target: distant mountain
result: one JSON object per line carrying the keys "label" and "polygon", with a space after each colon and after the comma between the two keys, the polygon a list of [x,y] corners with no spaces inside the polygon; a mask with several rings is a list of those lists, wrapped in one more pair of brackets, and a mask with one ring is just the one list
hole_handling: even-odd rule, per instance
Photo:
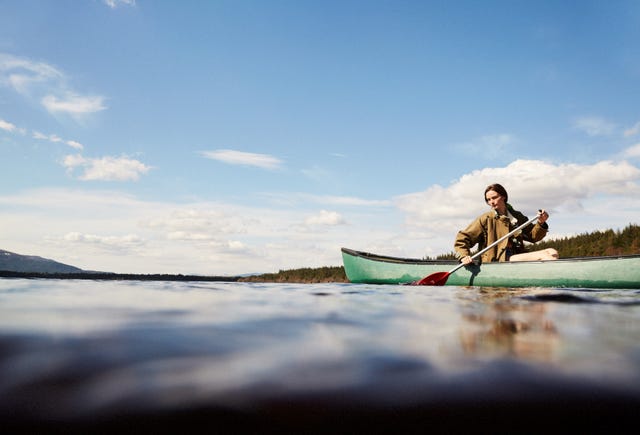
{"label": "distant mountain", "polygon": [[37,256],[32,256],[22,255],[3,250],[0,250],[0,271],[25,272],[48,273],[80,273],[84,272],[82,269]]}

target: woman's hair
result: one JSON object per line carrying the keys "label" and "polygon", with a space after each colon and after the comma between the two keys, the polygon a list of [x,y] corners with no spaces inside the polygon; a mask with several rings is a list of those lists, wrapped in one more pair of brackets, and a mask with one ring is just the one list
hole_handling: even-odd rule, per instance
{"label": "woman's hair", "polygon": [[497,183],[487,186],[484,192],[484,198],[485,202],[487,202],[486,197],[486,193],[489,191],[494,191],[496,192],[505,199],[505,204],[508,200],[508,194],[505,188],[501,185]]}

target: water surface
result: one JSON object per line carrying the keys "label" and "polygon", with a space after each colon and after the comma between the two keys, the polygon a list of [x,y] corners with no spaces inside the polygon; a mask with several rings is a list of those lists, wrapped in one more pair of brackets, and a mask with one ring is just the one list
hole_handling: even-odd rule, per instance
{"label": "water surface", "polygon": [[640,293],[636,290],[605,290],[532,288],[426,287],[350,284],[277,284],[0,279],[0,415],[16,429],[64,428],[117,430],[140,425],[153,432],[189,422],[235,429],[261,429],[334,431],[352,426],[390,428],[400,432],[461,429],[492,429],[495,417],[532,430],[550,418],[563,418],[596,430],[599,423],[633,421],[640,402]]}

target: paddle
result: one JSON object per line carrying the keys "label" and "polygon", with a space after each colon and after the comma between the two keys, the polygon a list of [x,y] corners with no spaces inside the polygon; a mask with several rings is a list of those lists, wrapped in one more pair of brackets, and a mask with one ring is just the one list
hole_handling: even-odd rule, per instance
{"label": "paddle", "polygon": [[[465,265],[466,264],[461,263],[448,272],[435,272],[421,279],[414,284],[416,285],[420,285],[443,286],[447,282],[449,275]],[[473,259],[479,256],[499,243],[525,227],[538,218],[537,214],[536,216],[530,219],[510,232],[475,254],[471,258]]]}

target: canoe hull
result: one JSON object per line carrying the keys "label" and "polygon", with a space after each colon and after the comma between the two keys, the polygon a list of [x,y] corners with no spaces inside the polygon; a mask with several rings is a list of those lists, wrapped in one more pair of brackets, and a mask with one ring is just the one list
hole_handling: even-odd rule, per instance
{"label": "canoe hull", "polygon": [[[612,288],[626,288],[631,289],[640,288],[640,255],[611,257],[589,257],[562,259],[554,261],[511,262],[501,263],[491,263],[460,268],[449,276],[446,285],[459,286],[526,287]],[[446,272],[454,268],[457,263],[453,261],[432,261],[384,256],[342,248],[343,263],[347,277],[352,283],[395,284],[404,284],[416,281],[435,272]]]}

